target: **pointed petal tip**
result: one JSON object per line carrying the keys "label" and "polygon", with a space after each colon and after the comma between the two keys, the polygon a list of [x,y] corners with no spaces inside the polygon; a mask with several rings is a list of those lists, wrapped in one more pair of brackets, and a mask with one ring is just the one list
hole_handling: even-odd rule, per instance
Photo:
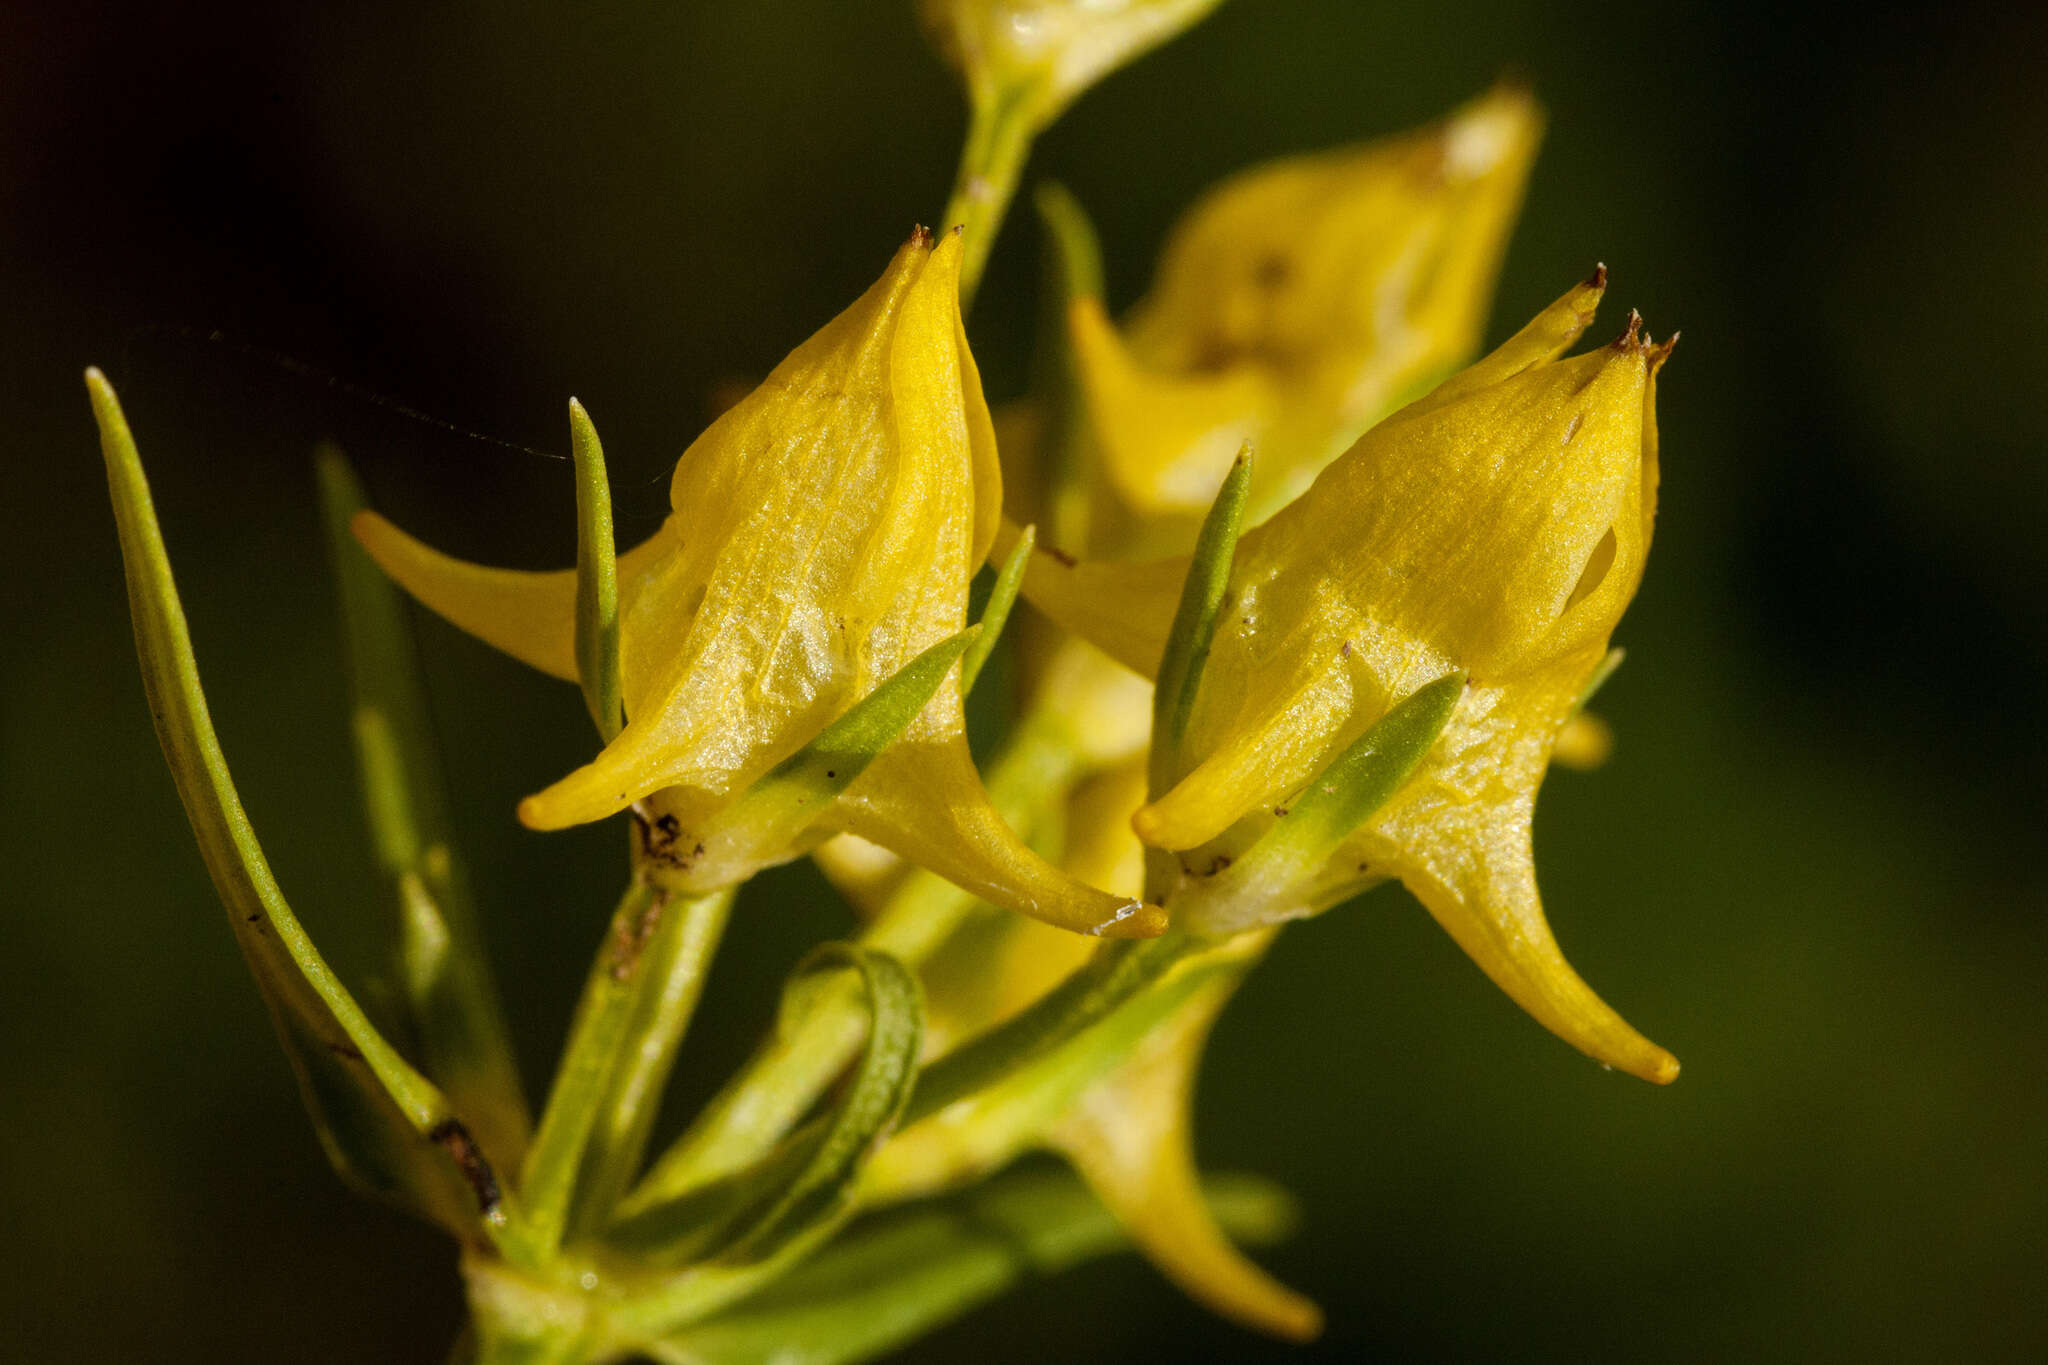
{"label": "pointed petal tip", "polygon": [[1673,1054],[1636,1033],[1624,1023],[1620,1026],[1628,1031],[1628,1037],[1580,1037],[1564,1032],[1561,1036],[1608,1070],[1619,1071],[1654,1085],[1664,1086],[1676,1081],[1680,1072],[1680,1063]]}
{"label": "pointed petal tip", "polygon": [[931,230],[920,223],[914,225],[907,244],[928,251],[932,249],[934,244],[934,235]]}
{"label": "pointed petal tip", "polygon": [[1608,282],[1608,268],[1604,262],[1599,262],[1592,273],[1584,283],[1583,287],[1590,290],[1604,291]]}

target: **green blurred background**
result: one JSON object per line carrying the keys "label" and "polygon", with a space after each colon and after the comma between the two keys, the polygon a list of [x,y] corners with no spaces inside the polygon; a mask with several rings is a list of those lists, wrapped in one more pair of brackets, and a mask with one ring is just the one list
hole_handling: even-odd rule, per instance
{"label": "green blurred background", "polygon": [[[1686,1066],[1668,1091],[1600,1071],[1521,1016],[1397,890],[1288,933],[1221,1026],[1200,1100],[1204,1157],[1276,1176],[1304,1198],[1304,1228],[1266,1260],[1330,1311],[1325,1339],[1300,1354],[1215,1322],[1130,1257],[1036,1284],[919,1345],[908,1360],[2012,1360],[2048,1358],[2048,1028],[2042,795],[2048,647],[2048,402],[2043,399],[2048,22],[2007,5],[1612,6],[1232,0],[1209,23],[1086,96],[1041,144],[1030,173],[1063,178],[1099,218],[1116,302],[1136,296],[1165,227],[1206,183],[1248,161],[1421,123],[1511,70],[1532,80],[1553,119],[1494,315],[1497,337],[1604,258],[1615,328],[1628,306],[1686,337],[1662,388],[1666,492],[1647,584],[1620,637],[1631,659],[1602,700],[1622,739],[1609,768],[1547,785],[1537,839],[1552,920],[1584,975]],[[448,1249],[432,1234],[349,1197],[327,1172],[195,854],[148,724],[80,369],[98,362],[121,388],[149,465],[226,749],[288,894],[355,982],[374,975],[378,941],[308,450],[320,435],[342,439],[387,510],[455,551],[504,564],[566,564],[573,540],[567,465],[440,430],[263,358],[268,351],[516,445],[563,449],[565,398],[580,395],[604,432],[628,543],[665,511],[666,473],[724,383],[759,374],[869,282],[912,223],[938,212],[964,120],[949,77],[922,49],[905,0],[756,0],[755,4],[10,6],[0,9],[0,509],[0,869],[0,1355],[23,1360],[437,1361],[460,1311]],[[530,1077],[542,1077],[619,875],[618,830],[528,835],[510,808],[589,747],[578,698],[430,622],[421,629],[465,835]],[[814,873],[795,867],[751,887],[678,1084],[678,1116],[746,1052],[801,947],[849,923]],[[994,396],[1023,384],[1037,239],[1022,217],[1004,236],[972,330]]]}

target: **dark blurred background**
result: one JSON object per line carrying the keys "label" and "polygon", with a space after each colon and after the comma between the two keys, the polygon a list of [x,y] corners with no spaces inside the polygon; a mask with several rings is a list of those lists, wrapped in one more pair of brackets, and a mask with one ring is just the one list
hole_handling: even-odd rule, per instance
{"label": "dark blurred background", "polygon": [[[1303,1197],[1305,1227],[1266,1260],[1330,1310],[1324,1341],[1298,1354],[1212,1321],[1130,1257],[1035,1285],[917,1346],[913,1361],[2048,1359],[2048,1018],[2042,780],[2048,655],[2048,400],[2043,400],[2048,20],[2019,6],[1406,4],[1232,0],[1207,24],[1086,96],[1040,145],[1031,173],[1065,179],[1100,221],[1118,303],[1141,291],[1163,230],[1206,183],[1249,161],[1425,122],[1509,70],[1531,79],[1553,119],[1494,315],[1498,337],[1604,258],[1615,328],[1629,306],[1686,338],[1663,384],[1665,491],[1648,581],[1620,636],[1630,661],[1601,701],[1622,739],[1609,768],[1547,785],[1537,839],[1552,920],[1584,975],[1686,1067],[1667,1091],[1601,1072],[1517,1013],[1403,894],[1389,890],[1288,934],[1219,1030],[1200,1103],[1205,1158],[1274,1175]],[[434,1235],[348,1196],[326,1170],[192,845],[147,720],[81,368],[106,367],[141,438],[226,750],[288,894],[355,982],[374,975],[378,940],[308,451],[336,435],[394,516],[461,554],[536,568],[570,559],[568,466],[406,419],[351,385],[522,447],[565,448],[564,400],[580,395],[606,438],[627,543],[665,511],[666,472],[724,384],[758,375],[869,282],[908,229],[942,204],[964,119],[950,77],[922,49],[905,0],[756,0],[755,4],[10,6],[0,7],[0,639],[0,790],[0,1354],[23,1360],[437,1361],[460,1311],[450,1253]],[[530,1077],[543,1077],[620,873],[617,830],[528,835],[510,809],[589,747],[578,697],[432,622],[421,629],[465,835]],[[814,874],[797,867],[751,888],[677,1087],[681,1110],[745,1053],[801,946],[848,923]],[[992,395],[1016,392],[1026,372],[1036,237],[1023,216],[1006,232],[972,329]]]}

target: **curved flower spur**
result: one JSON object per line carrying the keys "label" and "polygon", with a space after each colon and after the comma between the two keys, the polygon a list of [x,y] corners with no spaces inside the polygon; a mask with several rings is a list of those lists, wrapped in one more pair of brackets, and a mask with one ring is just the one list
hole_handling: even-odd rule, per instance
{"label": "curved flower spur", "polygon": [[[653,538],[618,558],[620,684],[626,724],[591,763],[520,803],[522,822],[554,830],[634,808],[647,829],[652,875],[677,892],[700,895],[798,855],[832,832],[852,831],[999,904],[1079,933],[1146,937],[1165,925],[1159,910],[1069,879],[1023,845],[991,806],[967,752],[958,680],[950,672],[896,740],[870,755],[839,750],[820,734],[892,676],[964,628],[968,581],[995,535],[1001,497],[993,435],[957,303],[962,240],[917,232],[863,297],[779,364],[758,388],[708,428],[680,458],[671,485],[672,514]],[[575,570],[544,574],[488,569],[449,559],[366,512],[356,530],[370,555],[421,602],[465,630],[546,673],[575,681]]]}
{"label": "curved flower spur", "polygon": [[[1654,381],[1673,344],[1652,345],[1635,317],[1613,345],[1559,360],[1590,322],[1605,285],[1604,270],[1560,299],[1496,351],[1367,433],[1297,501],[1241,538],[1221,593],[1212,648],[1185,716],[1180,763],[1132,821],[1147,845],[1177,854],[1170,906],[1177,925],[1211,938],[1317,912],[1388,876],[1400,878],[1497,984],[1548,1028],[1601,1061],[1660,1084],[1676,1077],[1677,1061],[1631,1028],[1581,981],[1556,948],[1537,895],[1530,835],[1535,796],[1558,735],[1605,669],[1609,637],[1639,584],[1652,529],[1657,479]],[[1071,566],[1043,553],[1033,558],[1022,591],[1057,620],[1148,675],[1158,669],[1190,559]],[[1410,776],[1359,829],[1300,817],[1334,799],[1338,766],[1392,740],[1388,725],[1416,746]]]}

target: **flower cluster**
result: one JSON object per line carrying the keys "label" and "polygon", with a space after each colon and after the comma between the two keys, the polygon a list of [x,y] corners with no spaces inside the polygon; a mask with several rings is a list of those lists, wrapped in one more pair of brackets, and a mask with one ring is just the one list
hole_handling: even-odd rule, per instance
{"label": "flower cluster", "polygon": [[[574,403],[580,559],[559,573],[491,569],[448,558],[365,508],[338,456],[324,465],[356,675],[356,732],[373,827],[402,921],[419,1066],[384,1039],[317,955],[270,877],[213,735],[134,444],[105,378],[91,374],[153,709],[194,827],[338,1166],[461,1239],[479,1360],[861,1358],[973,1301],[902,1248],[966,1258],[992,1227],[1004,1244],[1094,1248],[1118,1231],[1214,1310],[1291,1339],[1314,1334],[1320,1312],[1236,1249],[1284,1222],[1276,1194],[1203,1182],[1189,1123],[1202,1046],[1233,992],[1285,925],[1396,879],[1532,1017],[1601,1063],[1661,1084],[1678,1064],[1605,1005],[1563,959],[1538,898],[1530,821],[1549,764],[1598,758],[1608,737],[1582,707],[1618,661],[1610,639],[1644,575],[1657,494],[1656,381],[1673,343],[1653,343],[1634,314],[1617,340],[1571,355],[1607,289],[1604,266],[1476,362],[1491,289],[1542,131],[1533,97],[1507,85],[1410,134],[1252,167],[1202,198],[1173,232],[1150,291],[1120,322],[1108,316],[1086,215],[1059,190],[1042,195],[1061,293],[1043,344],[1052,382],[991,418],[962,317],[1032,137],[1090,83],[1204,16],[1219,0],[920,0],[920,15],[967,85],[974,121],[944,232],[914,231],[873,284],[691,443],[674,466],[668,518],[647,542],[616,555],[596,430]],[[551,831],[627,814],[636,833],[626,892],[602,945],[539,1121],[528,1116],[502,1013],[421,755],[424,708],[401,658],[394,596],[370,562],[424,606],[525,664],[582,687],[599,731],[589,760],[518,804],[525,825]],[[655,1106],[738,888],[761,869],[810,853],[859,910],[860,927],[796,969],[777,1029],[681,1137],[649,1160]],[[969,754],[964,703],[1019,594],[1049,618],[1017,633],[1024,696],[993,754]],[[998,1171],[1032,1148],[1065,1156],[1100,1205]],[[977,1198],[979,1223],[917,1224],[931,1197]],[[995,574],[981,619],[969,621],[970,584],[986,561]]]}

